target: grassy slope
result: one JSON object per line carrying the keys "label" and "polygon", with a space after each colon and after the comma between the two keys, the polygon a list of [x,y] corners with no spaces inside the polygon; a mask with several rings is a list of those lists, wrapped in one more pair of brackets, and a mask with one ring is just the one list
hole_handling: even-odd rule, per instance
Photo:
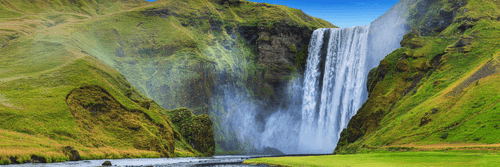
{"label": "grassy slope", "polygon": [[[71,13],[79,10],[61,11],[54,9],[40,10],[44,5],[43,1],[39,2],[37,7],[30,8],[19,6],[22,2],[18,4],[1,3],[3,8],[15,9],[21,13],[17,18],[0,18],[4,21],[11,24],[2,24],[2,33],[19,34],[12,38],[2,38],[2,46],[0,50],[0,70],[2,74],[0,78],[0,130],[0,141],[0,157],[21,157],[20,162],[29,160],[31,155],[36,154],[57,161],[67,160],[66,156],[62,154],[61,146],[69,145],[77,148],[84,159],[140,157],[181,156],[201,156],[199,152],[191,148],[183,138],[174,139],[174,130],[168,118],[163,115],[169,112],[153,102],[148,110],[140,106],[149,100],[126,80],[122,74],[82,50],[78,42],[87,40],[74,35],[78,34],[77,25],[107,16],[105,11],[102,15]],[[91,116],[85,113],[81,116],[85,119],[75,119],[69,109],[85,109],[77,106],[68,107],[66,98],[71,91],[83,86],[97,85],[109,93],[109,98],[116,100],[110,103],[124,107],[113,112],[121,113],[118,119],[108,115]],[[89,98],[80,98],[78,103],[86,103],[90,105],[99,104],[97,95]],[[136,4],[122,4],[118,2],[110,4],[106,3],[111,11],[117,6],[132,6]],[[129,130],[130,126],[138,126],[135,131]],[[153,141],[142,141],[149,138]]]}
{"label": "grassy slope", "polygon": [[[167,118],[161,115],[157,109],[146,110],[124,95],[128,91],[133,90],[121,74],[89,55],[71,60],[57,68],[37,75],[32,75],[1,83],[2,97],[0,112],[2,119],[2,139],[1,156],[24,156],[34,154],[41,154],[45,156],[51,156],[43,150],[59,151],[58,144],[46,145],[46,143],[40,144],[33,141],[43,141],[47,139],[79,148],[84,159],[111,157],[115,158],[124,157],[137,157],[141,152],[148,153],[142,155],[155,157],[164,156],[172,156],[174,144],[172,130]],[[122,105],[129,111],[134,110],[142,112],[152,118],[151,123],[144,117],[131,118],[123,123],[135,121],[143,128],[140,132],[130,134],[130,130],[126,129],[110,130],[105,123],[86,129],[79,122],[84,121],[91,125],[100,121],[111,122],[109,116],[89,117],[77,120],[72,116],[65,99],[69,92],[81,86],[97,85],[103,88]],[[134,141],[139,142],[144,135],[165,140],[165,146],[168,150],[162,154],[152,151],[139,151],[133,146]],[[34,135],[33,140],[22,140],[8,136],[12,135],[4,130],[20,132],[25,136]],[[159,129],[156,125],[163,125],[165,136],[158,135]],[[29,59],[38,59],[42,56],[48,55],[31,55]],[[96,149],[100,147],[110,147],[110,149]],[[8,46],[1,51],[9,51]],[[6,65],[1,65],[8,68],[14,66]],[[72,57],[71,53],[63,56]],[[113,126],[124,127],[120,125],[113,124]],[[127,156],[127,152],[134,153]],[[124,150],[116,152],[111,150]],[[4,62],[7,57],[3,57]]]}
{"label": "grassy slope", "polygon": [[[498,83],[500,83],[500,41],[496,38],[500,35],[499,8],[499,1],[469,0],[466,6],[460,7],[453,23],[440,33],[431,33],[427,36],[416,36],[412,39],[408,34],[403,41],[407,45],[393,52],[383,60],[377,70],[387,72],[384,78],[375,84],[368,100],[349,124],[348,129],[344,131],[336,153],[351,153],[375,149],[387,146],[406,146],[419,147],[419,145],[442,144],[459,144],[463,146],[478,144],[489,144],[500,143],[500,130],[499,123],[500,99]],[[438,1],[427,13],[433,13],[432,9],[445,9],[455,2]],[[471,39],[470,44],[463,47],[456,47],[456,43],[462,39]],[[475,25],[463,32],[458,29],[465,22]],[[414,28],[419,28],[418,20],[410,20]],[[432,61],[437,59],[442,56],[439,62]]]}
{"label": "grassy slope", "polygon": [[318,156],[296,157],[259,158],[257,159],[246,160],[243,164],[265,164],[279,166],[321,166],[326,167],[330,166],[335,167],[341,166],[360,167],[369,167],[414,166],[438,166],[442,167],[469,166],[496,166],[500,161],[499,154],[491,153],[475,153],[453,152],[449,152],[445,153],[441,152],[403,152],[399,153],[387,152],[375,152],[377,153],[349,155],[336,155]]}

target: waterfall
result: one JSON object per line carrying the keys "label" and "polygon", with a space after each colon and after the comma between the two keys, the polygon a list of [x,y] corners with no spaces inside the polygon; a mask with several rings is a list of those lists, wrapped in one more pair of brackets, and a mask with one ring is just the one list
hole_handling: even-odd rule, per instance
{"label": "waterfall", "polygon": [[218,144],[225,148],[234,150],[239,145],[249,146],[260,150],[266,147],[276,148],[287,154],[308,153],[332,153],[336,146],[341,132],[347,125],[350,119],[367,99],[366,81],[369,70],[378,66],[379,62],[388,54],[399,47],[399,43],[405,33],[409,30],[406,21],[405,11],[407,7],[418,1],[412,0],[401,0],[383,15],[369,25],[338,29],[318,29],[314,31],[311,37],[305,73],[301,78],[290,81],[284,89],[286,96],[282,101],[278,108],[264,108],[258,100],[252,100],[242,95],[243,90],[233,88],[236,84],[222,84],[217,86],[215,99],[218,99],[211,116],[223,118],[218,126],[226,129],[216,133],[224,135],[215,136],[221,138],[230,138],[235,135],[237,139]]}
{"label": "waterfall", "polygon": [[338,140],[341,130],[346,127],[349,120],[356,112],[367,98],[366,87],[366,75],[369,70],[367,66],[367,43],[370,26],[358,26],[356,27],[337,29],[319,29],[314,31],[311,39],[309,53],[305,75],[303,91],[302,115],[299,140],[300,148],[303,152],[316,153],[331,153],[334,149]]}
{"label": "waterfall", "polygon": [[377,66],[383,58],[394,50],[400,47],[399,43],[405,33],[410,30],[406,22],[405,10],[417,1],[410,0],[401,0],[383,15],[378,18],[368,26],[361,26],[337,29],[319,29],[314,31],[311,38],[306,68],[304,75],[302,104],[301,111],[301,120],[299,135],[298,152],[305,153],[332,153],[337,145],[341,132],[347,125],[350,119],[367,99],[366,81],[369,70]]}

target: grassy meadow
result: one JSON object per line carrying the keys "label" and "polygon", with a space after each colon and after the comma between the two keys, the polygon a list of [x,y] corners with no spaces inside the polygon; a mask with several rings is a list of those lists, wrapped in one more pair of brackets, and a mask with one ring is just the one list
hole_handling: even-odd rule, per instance
{"label": "grassy meadow", "polygon": [[500,162],[500,154],[496,153],[482,153],[460,152],[373,152],[371,153],[340,155],[310,156],[298,157],[284,157],[262,158],[252,159],[244,161],[244,164],[265,164],[273,166],[290,166],[313,167],[394,167],[418,167],[423,166],[446,167],[471,167],[475,166],[486,167],[492,167],[497,166]]}
{"label": "grassy meadow", "polygon": [[12,163],[8,157],[15,157],[16,161],[22,163],[31,161],[31,156],[34,155],[46,158],[47,162],[56,162],[69,161],[69,158],[61,152],[61,147],[72,146],[79,151],[82,160],[95,159],[106,159],[129,158],[142,158],[144,157],[157,158],[161,157],[160,153],[154,151],[140,150],[132,148],[100,147],[102,148],[94,147],[89,147],[73,141],[66,141],[54,140],[49,137],[38,134],[32,134],[22,133],[5,130],[0,130],[0,157],[2,158],[0,161],[0,166]]}
{"label": "grassy meadow", "polygon": [[91,55],[82,48],[100,49],[97,43],[79,35],[81,24],[94,21],[134,9],[138,10],[154,3],[129,3],[123,4],[119,1],[100,3],[93,1],[79,1],[78,5],[64,1],[40,1],[32,2],[34,6],[24,6],[28,2],[16,1],[1,1],[0,8],[7,9],[0,12],[0,98],[0,164],[14,163],[10,159],[14,159],[21,163],[30,161],[33,155],[46,158],[48,162],[67,161],[68,157],[62,153],[62,146],[72,146],[78,150],[82,159],[163,157],[196,156],[204,155],[191,147],[184,138],[179,136],[175,126],[169,120],[168,111],[149,99],[128,82],[124,75]]}

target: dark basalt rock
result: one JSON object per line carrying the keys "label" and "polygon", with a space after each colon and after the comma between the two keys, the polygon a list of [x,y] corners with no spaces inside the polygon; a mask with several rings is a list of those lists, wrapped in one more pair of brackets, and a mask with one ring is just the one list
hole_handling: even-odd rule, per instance
{"label": "dark basalt rock", "polygon": [[[442,31],[452,24],[454,19],[457,14],[459,9],[463,6],[465,6],[467,2],[458,1],[450,3],[450,7],[446,9],[442,7],[435,7],[440,5],[439,2],[441,1],[429,0],[422,0],[418,2],[417,1],[415,10],[410,12],[416,13],[408,19],[413,20],[419,20],[412,23],[414,28],[416,27],[420,31],[422,36],[426,36],[433,33],[438,33]],[[427,10],[437,8],[438,10],[431,12]]]}
{"label": "dark basalt rock", "polygon": [[472,28],[476,25],[475,24],[469,21],[465,21],[456,29],[459,29],[462,33],[465,32],[466,29]]}
{"label": "dark basalt rock", "polygon": [[13,164],[19,164],[18,160],[17,162],[17,157],[12,156],[10,157],[9,158],[9,159],[12,165]]}
{"label": "dark basalt rock", "polygon": [[79,153],[75,148],[70,146],[67,146],[63,148],[63,153],[70,158],[70,161],[77,161],[81,160],[80,154]]}
{"label": "dark basalt rock", "polygon": [[462,38],[453,46],[456,47],[463,47],[469,45],[472,40],[472,38]]}
{"label": "dark basalt rock", "polygon": [[172,9],[166,8],[161,8],[163,9],[156,8],[152,8],[141,12],[143,15],[148,16],[156,16],[162,18],[167,18],[169,16],[176,16],[178,15],[171,10]]}
{"label": "dark basalt rock", "polygon": [[47,162],[45,157],[38,156],[36,155],[32,155],[31,158],[31,162],[34,163],[45,163]]}
{"label": "dark basalt rock", "polygon": [[226,5],[224,6],[230,5],[234,5],[238,6],[242,3],[244,2],[240,0],[220,0],[219,4],[222,5]]}
{"label": "dark basalt rock", "polygon": [[110,161],[106,161],[101,165],[104,166],[111,166],[112,165]]}
{"label": "dark basalt rock", "polygon": [[[272,91],[268,94],[260,97],[269,100],[269,105],[278,105],[280,99],[284,96],[284,92],[280,88],[287,82],[286,78],[291,75],[293,71],[290,67],[296,67],[299,73],[302,73],[305,68],[306,57],[308,54],[308,50],[307,50],[310,38],[315,28],[311,28],[295,26],[294,23],[290,23],[278,22],[271,26],[240,26],[235,28],[234,31],[227,31],[231,36],[231,33],[238,33],[248,44],[252,46],[257,55],[256,60],[259,66],[267,68],[269,70],[264,70],[258,75],[263,77],[258,80],[263,80],[262,84],[256,86],[260,88],[271,88]],[[300,57],[299,55],[305,55],[304,57]]]}
{"label": "dark basalt rock", "polygon": [[210,25],[212,30],[221,30],[221,29],[223,25],[223,21],[219,20],[215,20],[214,18],[210,18],[209,23]]}
{"label": "dark basalt rock", "polygon": [[272,155],[284,155],[284,153],[278,149],[277,148],[268,147],[264,148],[261,152],[261,154]]}
{"label": "dark basalt rock", "polygon": [[435,32],[440,32],[447,28],[448,26],[452,24],[453,20],[454,16],[455,18],[455,12],[457,11],[450,10],[452,11],[447,11],[443,9],[440,9],[439,13],[440,19],[436,19],[434,23],[434,26],[436,26]]}
{"label": "dark basalt rock", "polygon": [[441,60],[442,56],[446,53],[443,53],[439,54],[433,57],[433,58],[430,62],[429,64],[431,64],[435,70],[437,68],[441,65]]}
{"label": "dark basalt rock", "polygon": [[423,126],[429,123],[429,121],[430,123],[432,119],[431,119],[427,117],[423,117],[422,119],[421,117],[421,121],[419,126]]}
{"label": "dark basalt rock", "polygon": [[433,108],[432,110],[431,108],[432,114],[436,114],[438,110],[439,109]]}

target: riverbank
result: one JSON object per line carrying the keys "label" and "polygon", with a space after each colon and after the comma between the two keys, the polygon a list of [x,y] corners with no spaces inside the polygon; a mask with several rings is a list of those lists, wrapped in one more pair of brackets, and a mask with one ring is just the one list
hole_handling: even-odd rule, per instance
{"label": "riverbank", "polygon": [[263,164],[273,166],[322,166],[326,167],[331,166],[341,166],[360,167],[381,166],[388,167],[395,166],[441,166],[445,167],[470,166],[494,167],[500,165],[500,153],[495,153],[455,151],[447,151],[449,152],[439,151],[420,152],[376,152],[359,154],[337,155],[312,156],[294,157],[273,157],[252,159],[243,161],[243,164],[252,165]]}
{"label": "riverbank", "polygon": [[77,161],[73,161],[50,163],[44,164],[36,163],[32,163],[16,164],[6,165],[9,167],[31,167],[35,166],[52,167],[66,167],[70,166],[87,167],[94,167],[101,166],[105,161],[109,161],[113,166],[122,167],[142,167],[146,166],[163,167],[230,167],[268,167],[268,165],[246,165],[242,164],[243,161],[256,156],[263,156],[261,155],[222,155],[224,156],[201,157],[187,157],[165,158],[154,158],[116,159],[85,160]]}
{"label": "riverbank", "polygon": [[[54,140],[42,135],[34,135],[16,132],[0,129],[0,165],[17,164],[36,162],[41,163],[48,163],[69,161],[70,159],[63,151],[65,147],[72,147],[77,150],[81,160],[115,159],[132,158],[161,158],[160,153],[154,151],[140,150],[130,147],[115,148],[109,147],[87,147],[75,142],[71,141]],[[180,157],[195,156],[177,148],[174,153],[176,157]]]}

